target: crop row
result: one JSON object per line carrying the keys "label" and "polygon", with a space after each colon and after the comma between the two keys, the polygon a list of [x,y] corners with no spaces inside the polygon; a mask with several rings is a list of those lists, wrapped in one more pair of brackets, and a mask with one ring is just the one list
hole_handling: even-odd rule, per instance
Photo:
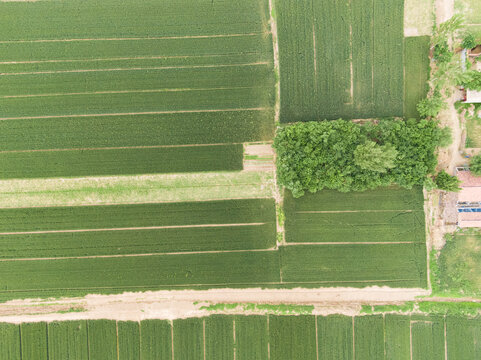
{"label": "crop row", "polygon": [[407,189],[396,187],[381,187],[374,190],[368,190],[361,192],[352,192],[344,193],[334,190],[325,189],[314,194],[309,193],[300,198],[293,198],[291,192],[285,191],[285,206],[286,212],[292,213],[302,211],[354,211],[377,210],[396,210],[400,211],[407,210],[412,210],[419,211],[423,210],[424,199],[423,192],[421,187],[415,187],[412,189]]}
{"label": "crop row", "polygon": [[279,30],[279,50],[281,74],[281,121],[287,122],[343,118],[367,118],[403,115],[403,16],[404,2],[400,0],[364,0],[352,2],[344,1],[304,1],[282,0],[277,3]]}
{"label": "crop row", "polygon": [[228,200],[196,202],[116,205],[68,207],[49,207],[0,209],[0,233],[14,232],[87,229],[102,229],[159,226],[175,226],[209,224],[233,224],[275,222],[274,201],[270,199],[247,199],[243,200]]}
{"label": "crop row", "polygon": [[272,103],[274,94],[271,87],[263,85],[251,87],[237,87],[222,89],[216,88],[158,92],[146,92],[95,94],[87,94],[68,96],[59,96],[7,98],[0,99],[0,103],[3,118],[32,117],[44,117],[72,115],[89,115],[142,113],[149,112],[188,112],[236,109],[268,108]]}
{"label": "crop row", "polygon": [[286,224],[286,238],[288,242],[309,242],[318,243],[322,242],[425,242],[425,216],[423,211],[382,211],[366,212],[317,213],[295,213],[287,215]]}
{"label": "crop row", "polygon": [[206,171],[234,171],[243,169],[243,144],[232,144],[230,145],[222,145],[183,147],[150,148],[100,149],[82,149],[59,151],[24,152],[0,153],[0,179],[59,177],[74,177],[104,175],[125,175]]}
{"label": "crop row", "polygon": [[404,113],[406,118],[417,118],[419,115],[415,106],[427,95],[428,86],[427,82],[429,78],[430,66],[429,54],[430,46],[430,40],[429,36],[422,36],[420,37],[407,37],[404,41],[405,50],[404,65],[405,69],[404,80]]}
{"label": "crop row", "polygon": [[[168,66],[156,65],[162,68],[132,68],[127,64],[119,64],[117,68],[110,70],[92,70],[89,64],[79,63],[73,72],[57,72],[36,74],[28,73],[21,75],[4,75],[2,79],[2,95],[6,96],[29,95],[83,93],[122,91],[130,91],[132,96],[137,91],[158,91],[162,90],[166,92],[176,90],[189,89],[193,90],[202,89],[256,87],[260,84],[267,86],[272,86],[272,69],[265,65],[232,65],[228,64],[212,65],[204,65]],[[75,95],[67,95],[71,98]],[[89,71],[80,72],[85,69]]]}
{"label": "crop row", "polygon": [[82,148],[123,147],[169,145],[210,144],[247,142],[272,139],[274,132],[273,111],[244,110],[246,111],[233,111],[194,113],[125,116],[56,118],[11,120],[0,121],[0,151],[17,150],[63,149]]}
{"label": "crop row", "polygon": [[155,0],[138,1],[130,0],[119,2],[115,0],[105,0],[100,4],[94,0],[76,0],[66,3],[60,2],[18,3],[1,4],[2,13],[0,31],[3,35],[1,40],[44,39],[130,37],[178,36],[193,35],[209,35],[229,33],[263,33],[267,28],[268,0],[246,0],[239,2],[216,2],[200,0],[186,1],[171,0],[163,1],[161,5]]}
{"label": "crop row", "polygon": [[[110,64],[122,63],[129,64],[136,59],[140,65],[142,58],[159,57],[155,63],[165,65],[188,65],[244,63],[249,62],[249,55],[255,55],[257,60],[272,61],[272,38],[263,34],[249,34],[241,36],[230,36],[228,34],[224,37],[160,38],[125,40],[88,41],[68,42],[0,43],[0,49],[2,56],[0,67],[2,73],[8,72],[59,70],[78,69],[80,64],[83,68],[102,68],[104,63],[110,63],[105,59],[123,59],[117,62],[111,60]],[[23,64],[17,62],[32,62]]]}
{"label": "crop row", "polygon": [[163,320],[144,320],[140,322],[128,322],[108,320],[90,320],[46,323],[0,324],[0,360],[84,360],[88,359],[117,360],[170,360],[174,359],[245,360],[365,360],[427,359],[453,360],[476,359],[481,358],[481,345],[478,340],[481,335],[481,318],[472,318],[457,316],[391,315],[390,314],[352,317],[337,315],[323,316],[238,316],[218,315],[202,318],[192,318],[169,321]]}

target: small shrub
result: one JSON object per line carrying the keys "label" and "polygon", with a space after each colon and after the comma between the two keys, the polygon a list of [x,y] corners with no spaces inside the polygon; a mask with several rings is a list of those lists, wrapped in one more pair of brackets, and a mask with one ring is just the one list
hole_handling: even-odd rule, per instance
{"label": "small shrub", "polygon": [[435,181],[430,177],[426,177],[425,182],[424,180],[423,187],[428,191],[430,191],[436,188],[437,187]]}
{"label": "small shrub", "polygon": [[473,156],[470,160],[470,169],[473,174],[477,175],[481,175],[481,155],[475,155],[477,156]]}
{"label": "small shrub", "polygon": [[475,36],[471,33],[467,33],[469,34],[466,34],[461,45],[462,47],[466,49],[470,49],[474,48],[477,44],[476,45],[476,40]]}
{"label": "small shrub", "polygon": [[442,109],[446,106],[442,97],[441,93],[435,92],[432,96],[424,99],[417,104],[417,109],[419,113],[422,118],[431,117],[436,117]]}
{"label": "small shrub", "polygon": [[481,90],[481,72],[475,70],[471,70],[466,72],[465,71],[466,78],[460,85],[464,86],[467,89],[474,90],[478,91]]}
{"label": "small shrub", "polygon": [[454,53],[450,51],[449,46],[446,40],[444,41],[439,43],[434,46],[433,58],[439,63],[446,63],[451,61],[453,57]]}
{"label": "small shrub", "polygon": [[455,176],[450,175],[443,170],[438,173],[435,179],[435,183],[436,183],[438,189],[451,192],[456,192],[460,190],[460,189],[459,185],[461,181]]}

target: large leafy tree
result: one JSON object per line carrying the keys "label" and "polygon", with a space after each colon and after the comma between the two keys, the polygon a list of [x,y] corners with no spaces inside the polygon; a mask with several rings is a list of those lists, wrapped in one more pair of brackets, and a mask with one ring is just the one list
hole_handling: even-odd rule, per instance
{"label": "large leafy tree", "polygon": [[436,122],[425,120],[382,120],[377,124],[358,125],[352,122],[340,119],[341,120],[298,123],[282,127],[278,130],[274,145],[277,151],[278,180],[280,184],[291,190],[294,196],[298,197],[303,195],[305,191],[314,192],[325,188],[343,191],[361,191],[395,183],[408,188],[416,184],[423,184],[428,174],[433,172],[437,162],[434,151],[439,141],[439,129]]}
{"label": "large leafy tree", "polygon": [[365,143],[357,146],[354,152],[354,163],[362,169],[367,170],[384,173],[389,169],[395,167],[395,160],[398,153],[391,143],[381,146],[372,141],[368,141]]}

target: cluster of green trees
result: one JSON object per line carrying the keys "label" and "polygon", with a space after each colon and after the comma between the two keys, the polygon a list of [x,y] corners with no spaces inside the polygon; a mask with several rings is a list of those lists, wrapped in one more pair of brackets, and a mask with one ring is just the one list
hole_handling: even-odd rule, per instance
{"label": "cluster of green trees", "polygon": [[332,121],[298,123],[279,128],[274,144],[278,155],[277,159],[278,179],[279,183],[291,191],[295,197],[301,197],[306,191],[316,192],[325,188],[343,191],[361,191],[395,183],[406,188],[410,188],[415,185],[423,185],[428,179],[427,175],[434,172],[437,162],[435,148],[446,141],[445,137],[450,135],[438,127],[437,122],[425,119],[419,120],[412,119],[408,120],[390,119],[381,120],[377,123],[370,123],[363,125],[340,119]]}

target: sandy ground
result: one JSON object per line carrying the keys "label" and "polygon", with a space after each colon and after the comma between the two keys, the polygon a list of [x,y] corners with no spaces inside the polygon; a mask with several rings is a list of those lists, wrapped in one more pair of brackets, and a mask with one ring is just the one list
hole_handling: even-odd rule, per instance
{"label": "sandy ground", "polygon": [[438,24],[442,23],[451,18],[454,14],[454,0],[436,0],[436,23]]}
{"label": "sandy ground", "polygon": [[404,37],[416,36],[431,35],[434,18],[433,14],[434,8],[434,0],[405,0],[404,11]]}
{"label": "sandy ground", "polygon": [[[363,289],[343,288],[275,290],[249,289],[216,289],[204,291],[187,290],[183,291],[165,291],[138,293],[126,293],[118,295],[89,295],[83,298],[62,299],[54,300],[15,300],[0,305],[0,322],[54,321],[59,320],[92,319],[107,319],[139,321],[143,319],[170,319],[205,316],[212,313],[200,307],[215,303],[242,303],[277,304],[311,304],[315,306],[314,314],[323,315],[338,313],[349,315],[358,314],[362,304],[396,304],[413,300],[418,296],[428,295],[428,291],[421,289],[393,289],[385,287],[371,287]],[[85,310],[80,312],[57,313],[60,311],[68,311],[71,307]]]}

